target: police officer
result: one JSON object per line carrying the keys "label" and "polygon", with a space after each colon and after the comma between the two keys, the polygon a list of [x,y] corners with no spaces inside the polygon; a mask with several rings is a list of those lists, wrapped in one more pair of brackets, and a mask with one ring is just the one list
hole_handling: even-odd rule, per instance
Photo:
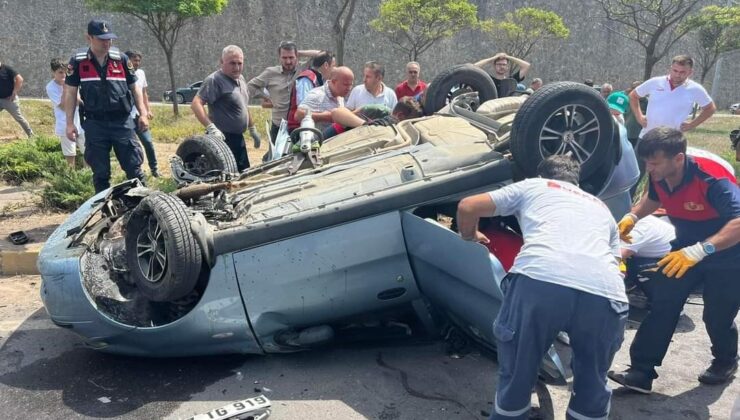
{"label": "police officer", "polygon": [[633,210],[619,222],[620,235],[626,240],[638,220],[649,215],[662,206],[675,228],[676,239],[671,243],[672,251],[657,263],[662,270],[642,285],[652,297],[650,312],[640,325],[630,349],[631,367],[623,372],[609,372],[609,378],[630,389],[646,394],[651,392],[653,380],[658,376],[654,368],[660,366],[666,353],[686,299],[697,285],[703,284],[704,311],[703,320],[712,345],[711,350],[714,359],[708,368],[697,379],[704,384],[720,384],[729,381],[738,368],[738,331],[734,321],[740,308],[740,282],[737,275],[740,269],[740,191],[731,172],[724,165],[704,156],[687,156],[687,144],[683,133],[676,128],[658,127],[647,132],[638,145],[638,156],[645,161],[649,179],[649,190]]}
{"label": "police officer", "polygon": [[137,85],[133,66],[126,56],[111,46],[112,40],[117,38],[108,22],[100,20],[93,20],[88,23],[86,38],[90,48],[78,50],[69,62],[65,81],[64,108],[67,115],[66,135],[71,140],[75,140],[78,134],[74,124],[74,113],[77,103],[78,88],[84,105],[84,109],[82,126],[86,135],[85,161],[89,164],[93,172],[93,181],[96,193],[108,188],[111,173],[110,164],[110,150],[112,146],[121,166],[129,179],[136,178],[143,180],[144,175],[141,169],[143,154],[135,135],[131,111],[135,101],[139,114],[139,130],[146,131],[149,127],[146,110],[142,100],[141,90]]}

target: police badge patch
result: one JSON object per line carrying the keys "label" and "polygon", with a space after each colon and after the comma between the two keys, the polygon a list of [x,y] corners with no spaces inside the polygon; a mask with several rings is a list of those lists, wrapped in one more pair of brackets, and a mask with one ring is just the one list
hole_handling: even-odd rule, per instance
{"label": "police badge patch", "polygon": [[74,73],[74,67],[71,63],[67,65],[66,74],[68,76],[72,76]]}
{"label": "police badge patch", "polygon": [[135,71],[132,62],[129,60],[127,60],[127,67],[129,71],[131,74],[135,74]]}

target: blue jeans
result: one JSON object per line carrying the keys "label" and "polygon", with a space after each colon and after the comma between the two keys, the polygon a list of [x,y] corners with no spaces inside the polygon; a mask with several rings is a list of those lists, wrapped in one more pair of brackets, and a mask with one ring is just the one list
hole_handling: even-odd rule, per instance
{"label": "blue jeans", "polygon": [[511,273],[504,281],[510,281],[505,291],[504,301],[494,325],[499,365],[499,379],[492,412],[490,419],[527,419],[532,391],[536,383],[541,361],[560,330],[568,333],[573,353],[571,363],[574,376],[573,390],[566,415],[567,418],[600,418],[608,416],[611,393],[606,381],[606,375],[615,354],[621,345],[628,312],[628,304],[562,286],[533,279],[524,275]]}
{"label": "blue jeans", "polygon": [[158,167],[150,129],[143,132],[138,129],[138,115],[135,121],[136,127],[135,131],[137,136],[141,142],[145,153],[147,161],[149,165],[151,172],[157,172]]}

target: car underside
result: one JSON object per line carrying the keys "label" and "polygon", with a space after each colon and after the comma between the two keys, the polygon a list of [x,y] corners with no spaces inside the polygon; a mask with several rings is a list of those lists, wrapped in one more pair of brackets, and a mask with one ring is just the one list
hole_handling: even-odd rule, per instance
{"label": "car underside", "polygon": [[[204,135],[184,140],[171,164],[180,188],[171,195],[151,190],[133,179],[92,197],[53,234],[42,251],[39,267],[44,279],[42,298],[53,321],[84,336],[87,346],[109,352],[150,356],[178,356],[223,353],[292,352],[338,341],[423,334],[470,340],[494,349],[495,343],[491,326],[503,298],[499,285],[506,272],[500,258],[482,245],[461,241],[450,223],[457,201],[468,195],[493,190],[533,174],[537,164],[548,155],[570,153],[582,163],[582,187],[603,199],[617,216],[629,208],[629,189],[638,177],[633,151],[598,94],[572,84],[554,84],[530,97],[485,100],[477,93],[446,86],[443,79],[436,84],[457,93],[439,113],[389,126],[364,126],[322,142],[320,164],[289,155],[238,174],[225,146]],[[520,241],[515,222],[501,218],[489,221],[494,231]],[[563,379],[563,366],[554,348],[545,362],[546,377]]]}

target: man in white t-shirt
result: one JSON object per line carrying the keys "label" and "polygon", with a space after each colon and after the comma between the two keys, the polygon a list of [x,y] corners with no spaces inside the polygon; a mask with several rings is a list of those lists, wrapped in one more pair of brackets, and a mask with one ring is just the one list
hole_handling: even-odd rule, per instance
{"label": "man in white t-shirt", "polygon": [[[688,131],[694,129],[714,114],[716,106],[703,87],[689,78],[693,72],[693,59],[686,55],[680,55],[673,58],[668,75],[655,77],[644,82],[630,92],[630,108],[636,120],[643,128],[639,136],[640,138],[651,129],[661,126],[665,126],[683,131]],[[701,112],[694,120],[686,121],[693,108],[695,102],[702,108]],[[645,116],[639,106],[639,99],[649,95],[649,100]]]}
{"label": "man in white t-shirt", "polygon": [[63,89],[67,66],[65,62],[60,58],[53,58],[50,63],[53,79],[46,86],[46,93],[52,103],[55,117],[55,134],[59,138],[63,154],[70,167],[74,168],[76,160],[76,145],[84,155],[85,147],[85,140],[84,131],[81,127],[79,119],[79,112],[75,109],[74,118],[74,124],[78,131],[78,135],[76,141],[68,139],[66,135],[66,114],[63,108],[62,97],[63,99]]}
{"label": "man in white t-shirt", "polygon": [[390,88],[383,83],[384,75],[384,66],[378,62],[372,61],[368,61],[364,66],[363,74],[364,76],[364,83],[353,88],[346,103],[346,107],[356,111],[365,105],[372,104],[384,105],[390,109],[394,108],[397,102],[397,98],[394,90]]}
{"label": "man in white t-shirt", "polygon": [[665,219],[650,215],[637,222],[631,233],[631,242],[620,241],[622,258],[626,266],[625,282],[629,291],[638,286],[651,301],[650,290],[641,287],[642,282],[649,280],[656,271],[658,261],[667,255],[671,250],[671,243],[675,238],[675,228]]}
{"label": "man in white t-shirt", "polygon": [[[144,149],[150,169],[152,177],[159,177],[157,160],[150,129],[144,131],[140,131],[138,121],[139,113],[136,107],[132,107],[131,116],[134,120],[136,128],[135,131]],[[143,56],[141,52],[135,51],[127,51],[126,54],[134,68],[137,79],[136,84],[141,88],[145,109],[149,122],[154,118],[149,101],[148,94],[148,84],[145,73],[140,67],[142,62]]]}
{"label": "man in white t-shirt", "polygon": [[464,198],[458,206],[457,221],[462,239],[485,243],[489,241],[478,229],[479,217],[515,215],[521,227],[524,244],[502,285],[504,300],[494,325],[500,369],[499,378],[491,419],[526,419],[530,406],[531,392],[537,381],[539,367],[543,357],[560,331],[568,332],[573,353],[572,364],[574,375],[573,390],[567,411],[569,418],[608,418],[611,392],[606,383],[606,375],[615,353],[621,345],[627,317],[628,302],[619,268],[620,252],[617,225],[605,204],[577,186],[580,169],[579,164],[569,157],[556,155],[545,159],[538,167],[539,178],[521,181],[491,192]]}

